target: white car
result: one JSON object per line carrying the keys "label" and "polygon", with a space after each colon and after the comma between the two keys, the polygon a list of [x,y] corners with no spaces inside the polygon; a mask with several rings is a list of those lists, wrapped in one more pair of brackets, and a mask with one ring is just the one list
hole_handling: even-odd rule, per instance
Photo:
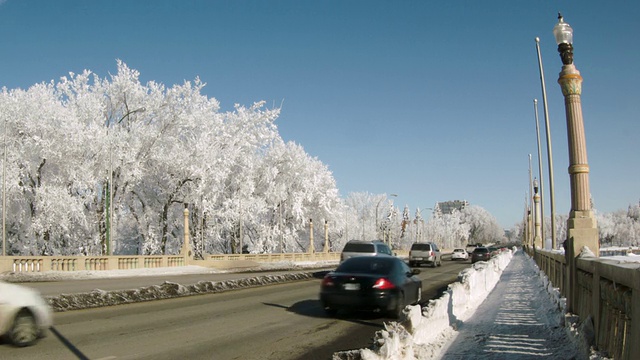
{"label": "white car", "polygon": [[453,252],[451,258],[451,260],[468,260],[469,258],[469,253],[464,249],[460,248],[456,248]]}
{"label": "white car", "polygon": [[33,344],[41,337],[45,335],[45,330],[49,328],[52,324],[52,312],[51,308],[45,301],[39,292],[33,289],[27,287],[0,281],[0,335],[6,338],[14,345],[20,347],[28,346]]}

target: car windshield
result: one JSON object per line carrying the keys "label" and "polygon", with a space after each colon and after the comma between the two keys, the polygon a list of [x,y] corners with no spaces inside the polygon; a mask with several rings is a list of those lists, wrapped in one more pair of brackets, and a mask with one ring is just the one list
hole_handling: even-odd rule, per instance
{"label": "car windshield", "polygon": [[464,250],[462,249],[454,249],[454,252],[464,252]]}
{"label": "car windshield", "polygon": [[389,274],[393,266],[393,262],[391,258],[367,257],[358,257],[349,259],[341,264],[336,270],[336,272],[349,273],[368,273],[382,275]]}

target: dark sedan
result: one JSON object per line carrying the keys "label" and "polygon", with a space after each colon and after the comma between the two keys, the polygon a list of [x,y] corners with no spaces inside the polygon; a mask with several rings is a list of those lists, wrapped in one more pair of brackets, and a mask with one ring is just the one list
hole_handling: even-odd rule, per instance
{"label": "dark sedan", "polygon": [[336,270],[327,274],[324,278],[321,285],[320,298],[323,307],[328,314],[335,315],[338,310],[356,310],[383,311],[395,318],[400,317],[405,306],[409,304],[416,304],[421,300],[422,282],[416,275],[421,271],[417,269],[411,270],[407,264],[399,258],[391,257],[364,256],[350,258],[341,263]]}
{"label": "dark sedan", "polygon": [[472,252],[471,257],[471,262],[474,263],[478,261],[489,261],[491,257],[491,253],[488,247],[478,247]]}

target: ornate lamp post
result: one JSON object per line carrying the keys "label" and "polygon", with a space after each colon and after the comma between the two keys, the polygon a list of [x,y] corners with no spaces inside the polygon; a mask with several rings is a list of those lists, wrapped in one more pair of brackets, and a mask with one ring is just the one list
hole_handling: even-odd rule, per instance
{"label": "ornate lamp post", "polygon": [[576,300],[576,273],[575,260],[582,248],[586,246],[597,256],[599,255],[599,241],[596,221],[591,207],[589,183],[589,168],[587,158],[586,142],[581,105],[581,87],[583,79],[573,63],[573,31],[569,24],[565,23],[561,14],[558,14],[558,22],[553,29],[554,34],[563,65],[558,81],[564,94],[568,138],[569,158],[569,169],[571,193],[571,210],[567,223],[566,256],[570,274],[569,284],[568,309],[572,309]]}
{"label": "ornate lamp post", "polygon": [[541,219],[542,221],[541,201],[541,197],[539,193],[539,183],[537,178],[534,178],[533,182],[534,194],[533,198],[534,204],[534,249],[539,249],[543,248],[542,240]]}

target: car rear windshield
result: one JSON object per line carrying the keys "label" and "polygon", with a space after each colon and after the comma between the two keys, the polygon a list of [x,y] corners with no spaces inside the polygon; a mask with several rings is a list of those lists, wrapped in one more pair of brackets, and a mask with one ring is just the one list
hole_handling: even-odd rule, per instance
{"label": "car rear windshield", "polygon": [[394,263],[388,258],[370,257],[355,257],[343,262],[336,270],[336,272],[349,273],[361,273],[382,275],[390,273]]}
{"label": "car rear windshield", "polygon": [[489,249],[487,248],[476,248],[474,251],[474,253],[488,253],[489,251]]}
{"label": "car rear windshield", "polygon": [[417,243],[412,245],[411,250],[429,251],[431,250],[431,248],[430,244],[419,244]]}
{"label": "car rear windshield", "polygon": [[373,244],[361,243],[347,243],[344,248],[342,252],[349,252],[370,253],[374,253],[375,251],[374,246]]}

